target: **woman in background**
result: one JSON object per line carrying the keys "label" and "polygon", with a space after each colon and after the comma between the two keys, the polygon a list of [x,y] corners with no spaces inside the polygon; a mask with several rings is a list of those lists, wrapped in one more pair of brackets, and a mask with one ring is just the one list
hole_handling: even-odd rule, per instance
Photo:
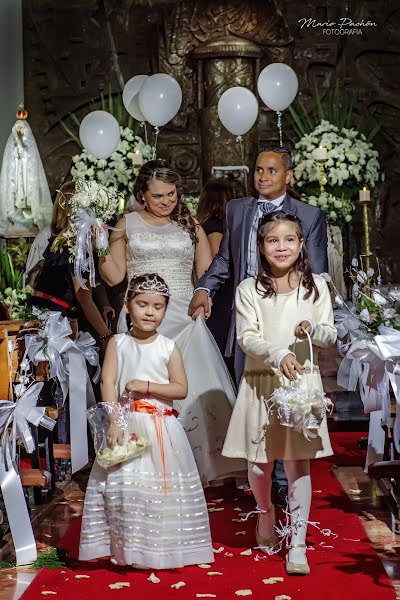
{"label": "woman in background", "polygon": [[[217,254],[223,235],[226,204],[234,198],[234,190],[232,185],[227,179],[210,179],[203,188],[200,197],[198,209],[196,217],[206,233],[212,252],[213,257]],[[233,284],[230,279],[221,288],[213,298],[213,304],[211,314],[206,322],[218,346],[227,366],[233,380],[235,382],[234,365],[233,357],[225,357],[225,351],[229,330],[230,321],[226,316],[230,314],[233,295]]]}

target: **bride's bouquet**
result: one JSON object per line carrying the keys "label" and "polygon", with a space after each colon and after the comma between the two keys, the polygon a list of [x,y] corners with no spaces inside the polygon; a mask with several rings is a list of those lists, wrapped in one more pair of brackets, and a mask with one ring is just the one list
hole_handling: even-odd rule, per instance
{"label": "bride's bouquet", "polygon": [[69,200],[69,208],[70,224],[66,235],[75,239],[75,244],[69,244],[70,253],[74,263],[74,271],[79,284],[82,288],[87,289],[83,281],[82,274],[88,271],[91,288],[95,286],[95,275],[92,246],[92,239],[95,238],[95,246],[99,256],[106,256],[109,252],[107,224],[116,214],[121,197],[117,190],[112,184],[104,185],[92,180],[88,181],[77,179],[75,186],[75,192]]}
{"label": "bride's bouquet", "polygon": [[[102,468],[107,469],[113,466],[127,461],[141,454],[150,444],[148,440],[137,434],[129,432],[129,406],[124,406],[120,404],[115,405],[111,405],[101,402],[87,410],[87,416],[92,432],[96,454],[96,461]],[[122,432],[122,444],[117,444],[112,449],[108,445],[106,436],[111,423]]]}

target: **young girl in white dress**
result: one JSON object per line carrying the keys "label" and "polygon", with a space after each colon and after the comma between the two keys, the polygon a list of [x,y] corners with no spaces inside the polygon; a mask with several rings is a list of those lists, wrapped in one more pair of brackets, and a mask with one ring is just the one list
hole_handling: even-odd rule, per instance
{"label": "young girl in white dress", "polygon": [[[292,214],[274,211],[261,220],[258,231],[259,273],[257,277],[244,280],[237,288],[236,299],[237,339],[246,354],[246,364],[223,450],[225,456],[247,458],[249,483],[257,503],[258,519],[256,529],[257,546],[264,546],[266,551],[278,542],[274,534],[275,516],[271,501],[271,475],[275,459],[283,459],[289,487],[288,499],[292,529],[291,542],[286,559],[286,571],[291,574],[308,574],[310,570],[306,558],[306,535],[311,499],[310,459],[331,455],[332,451],[325,418],[315,438],[309,440],[292,428],[280,424],[275,410],[268,411],[265,403],[277,387],[289,386],[291,381],[298,380],[300,388],[312,387],[322,391],[322,383],[318,366],[318,347],[329,347],[336,339],[331,301],[327,284],[321,276],[312,274],[304,245],[300,220]],[[306,332],[310,333],[314,352],[314,373],[310,373],[310,352]]]}
{"label": "young girl in white dress", "polygon": [[[172,407],[173,399],[184,399],[187,394],[187,381],[180,352],[175,342],[156,332],[163,319],[169,301],[169,291],[163,279],[156,274],[148,274],[132,279],[128,287],[125,306],[131,317],[132,327],[131,332],[115,335],[108,344],[102,371],[101,390],[103,402],[114,406],[123,394],[129,393],[132,397],[129,421],[129,433],[135,433],[149,440],[151,445],[135,458],[104,471],[95,461],[87,487],[82,524],[79,559],[86,560],[109,556],[114,564],[156,569],[180,568],[186,565],[213,562],[213,557],[207,507],[196,464],[186,435]],[[124,432],[111,415],[107,438],[110,447],[122,442]]]}

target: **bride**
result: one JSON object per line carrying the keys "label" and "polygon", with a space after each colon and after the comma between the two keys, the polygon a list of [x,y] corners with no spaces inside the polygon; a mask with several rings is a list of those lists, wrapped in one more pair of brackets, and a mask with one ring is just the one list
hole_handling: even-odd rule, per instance
{"label": "bride", "polygon": [[[194,272],[198,279],[204,274],[212,260],[211,251],[205,232],[180,200],[179,177],[163,160],[152,160],[143,165],[135,182],[134,195],[143,206],[142,210],[129,213],[118,222],[110,238],[110,254],[99,261],[102,278],[111,286],[121,282],[127,273],[129,281],[132,277],[148,273],[157,273],[167,282],[171,295],[165,319],[159,328],[160,333],[175,340],[182,353],[189,384],[188,397],[177,407],[195,457],[203,487],[246,470],[246,464],[240,459],[228,459],[222,456],[221,452],[235,399],[235,391],[221,354],[200,313],[195,314],[196,320],[192,320],[188,315],[188,308],[193,291],[192,277]],[[127,331],[126,314],[124,309],[120,316],[118,331]]]}

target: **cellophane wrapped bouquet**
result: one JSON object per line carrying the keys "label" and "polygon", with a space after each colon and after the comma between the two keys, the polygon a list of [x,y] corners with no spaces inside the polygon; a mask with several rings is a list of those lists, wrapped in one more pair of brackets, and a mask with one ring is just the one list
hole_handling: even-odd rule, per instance
{"label": "cellophane wrapped bouquet", "polygon": [[[127,461],[141,454],[150,444],[148,440],[137,434],[129,431],[129,423],[130,403],[123,400],[117,404],[112,405],[102,402],[98,403],[94,406],[87,410],[87,416],[92,433],[96,452],[96,460],[102,468],[107,469],[113,466]],[[111,423],[113,423],[122,430],[122,444],[116,444],[112,449],[107,442],[107,433]]]}

